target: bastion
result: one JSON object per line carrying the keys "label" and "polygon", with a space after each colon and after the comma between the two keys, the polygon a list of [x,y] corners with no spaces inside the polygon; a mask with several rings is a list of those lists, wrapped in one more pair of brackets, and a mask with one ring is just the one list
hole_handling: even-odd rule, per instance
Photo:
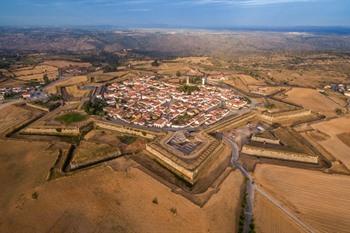
{"label": "bastion", "polygon": [[[85,132],[87,132],[92,129],[94,125],[92,120],[90,120],[88,116],[83,112],[77,110],[71,106],[65,106],[55,110],[49,113],[42,118],[21,131],[22,134],[50,135],[59,136],[64,136],[75,137],[79,136]],[[63,118],[68,115],[67,119]],[[69,118],[69,113],[71,115]]]}
{"label": "bastion", "polygon": [[179,131],[177,132],[170,132],[164,137],[156,140],[146,145],[146,154],[153,159],[192,185],[196,183],[198,179],[206,174],[207,168],[214,164],[215,159],[219,157],[220,153],[223,153],[224,143],[203,132],[199,133],[189,133],[185,131]]}

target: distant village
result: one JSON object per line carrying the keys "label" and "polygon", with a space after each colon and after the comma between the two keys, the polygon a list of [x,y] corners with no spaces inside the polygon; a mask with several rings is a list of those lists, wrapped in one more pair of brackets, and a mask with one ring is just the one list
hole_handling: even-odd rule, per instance
{"label": "distant village", "polygon": [[40,101],[44,100],[48,98],[48,95],[42,91],[42,86],[40,85],[36,85],[38,86],[22,87],[2,88],[0,88],[0,102],[2,102],[8,99],[16,99],[21,98],[27,100],[36,101]]}
{"label": "distant village", "polygon": [[[201,84],[198,89],[194,88],[193,92],[189,93],[181,90],[181,86],[160,81],[153,76],[142,77],[137,80],[128,80],[121,83],[114,83],[108,86],[104,92],[103,97],[108,105],[105,109],[107,115],[111,118],[138,125],[143,126],[162,128],[167,127],[177,128],[196,127],[203,125],[210,125],[220,120],[231,113],[232,110],[236,110],[244,107],[248,104],[245,98],[238,95],[231,88],[223,88],[207,84],[207,81],[204,77]],[[186,87],[192,85],[187,82]]]}
{"label": "distant village", "polygon": [[324,88],[324,90],[331,89],[333,91],[338,92],[348,97],[350,97],[350,84],[345,84],[339,83],[341,84],[336,84],[326,85]]}

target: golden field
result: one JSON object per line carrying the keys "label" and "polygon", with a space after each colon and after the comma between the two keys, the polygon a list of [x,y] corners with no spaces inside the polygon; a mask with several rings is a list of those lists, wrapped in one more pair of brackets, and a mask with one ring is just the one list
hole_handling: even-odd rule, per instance
{"label": "golden field", "polygon": [[[43,160],[38,159],[38,154],[25,173],[31,173],[30,181],[38,181],[34,183],[13,183],[10,190],[5,189],[0,195],[10,195],[6,192],[17,190],[21,192],[11,192],[11,197],[3,206],[0,217],[0,232],[16,232],[20,231],[33,232],[126,232],[214,232],[231,233],[236,227],[237,207],[239,209],[240,189],[243,179],[239,171],[232,172],[221,185],[220,191],[213,196],[202,209],[183,197],[174,193],[166,186],[134,167],[133,162],[122,158],[110,162],[111,166],[123,168],[119,170],[114,170],[110,167],[101,167],[78,173],[72,176],[42,183],[44,172],[39,173],[36,167],[41,166],[44,170],[48,168],[52,161],[43,166]],[[12,165],[12,169],[16,169],[24,163],[22,156],[16,164]],[[8,182],[15,180],[15,174],[6,173]],[[36,199],[31,195],[35,192],[38,194]],[[38,172],[31,172],[34,168]],[[154,203],[156,197],[158,204]]]}
{"label": "golden field", "polygon": [[316,124],[311,124],[312,128],[319,131],[328,137],[323,140],[319,140],[315,139],[316,143],[320,145],[327,151],[333,155],[336,159],[341,161],[349,170],[350,168],[350,144],[348,136],[350,132],[350,116],[346,114],[346,116],[339,118],[334,119],[327,121],[320,122]]}
{"label": "golden field", "polygon": [[255,196],[254,214],[254,218],[257,232],[262,233],[305,233],[306,231],[304,230],[285,214],[277,207],[262,195],[261,196],[258,192]]}
{"label": "golden field", "polygon": [[336,114],[335,110],[338,108],[342,108],[343,107],[336,102],[324,95],[320,93],[315,89],[303,88],[292,88],[291,90],[286,93],[287,97],[286,100],[295,104],[303,106],[304,108],[312,110],[312,111],[320,113],[328,117],[332,117],[337,115]]}
{"label": "golden field", "polygon": [[13,71],[12,71],[16,78],[20,80],[27,81],[33,80],[42,81],[45,74],[47,74],[48,78],[51,80],[56,79],[58,74],[58,70],[56,67],[48,65],[36,65],[38,66],[20,68]]}
{"label": "golden field", "polygon": [[[326,233],[331,232],[344,233],[349,232],[350,226],[350,180],[348,176],[342,175],[331,175],[323,173],[319,171],[314,171],[270,165],[263,165],[257,167],[254,176],[258,185],[261,185],[264,190],[288,207],[300,220],[313,229],[318,232]],[[272,219],[268,221],[261,222],[259,227],[263,229],[270,229],[274,223]],[[257,207],[259,211],[259,205],[264,206],[264,203],[259,203],[259,197]],[[264,216],[257,216],[257,219],[264,219]],[[261,214],[265,213],[262,209]],[[278,218],[284,218],[282,215]]]}
{"label": "golden field", "polygon": [[0,135],[3,135],[10,132],[10,131],[15,129],[18,126],[34,118],[40,114],[40,111],[32,109],[30,110],[26,108],[21,107],[19,106],[11,105],[10,106],[6,106],[6,107],[1,109],[0,114]]}

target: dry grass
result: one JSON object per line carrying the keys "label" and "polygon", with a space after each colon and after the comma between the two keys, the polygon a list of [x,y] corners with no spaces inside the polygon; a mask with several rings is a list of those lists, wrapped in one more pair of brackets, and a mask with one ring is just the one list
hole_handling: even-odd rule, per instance
{"label": "dry grass", "polygon": [[57,78],[58,73],[58,69],[56,67],[47,65],[37,65],[39,66],[31,67],[27,67],[14,70],[13,73],[14,73],[16,78],[20,80],[28,81],[33,80],[42,81],[45,73],[46,74],[47,74],[49,79],[51,80]]}
{"label": "dry grass", "polygon": [[78,147],[75,151],[74,156],[71,162],[71,166],[73,167],[77,167],[83,165],[89,164],[93,162],[101,161],[101,160],[109,158],[120,155],[121,154],[120,150],[116,147],[113,147],[107,144],[103,144],[85,141],[81,141]]}
{"label": "dry grass", "polygon": [[267,111],[271,113],[282,112],[295,110],[299,109],[296,106],[279,101],[272,99],[268,98],[264,98],[263,102],[263,106],[262,108]]}
{"label": "dry grass", "polygon": [[350,132],[346,132],[348,133],[342,133],[336,136],[342,141],[342,142],[350,148]]}
{"label": "dry grass", "polygon": [[76,67],[80,67],[87,68],[91,66],[91,64],[86,62],[78,62],[63,60],[49,60],[42,63],[45,65],[53,66],[59,68]]}
{"label": "dry grass", "polygon": [[263,196],[258,193],[255,197],[254,214],[254,218],[257,232],[262,233],[301,233],[306,232],[296,224],[286,215],[277,207],[270,202],[270,201]]}
{"label": "dry grass", "polygon": [[348,136],[350,131],[350,116],[346,116],[339,118],[328,121],[326,121],[311,125],[313,126],[311,127],[329,136],[326,140],[319,141],[316,139],[314,140],[337,159],[343,162],[346,167],[350,170],[350,152],[349,154],[350,149],[349,140]]}
{"label": "dry grass", "polygon": [[[1,195],[7,194],[12,198],[6,203],[7,208],[1,210],[1,219],[0,232],[82,232],[86,233],[99,232],[199,232],[233,232],[236,227],[234,219],[236,219],[236,209],[239,205],[239,187],[244,180],[238,171],[232,172],[223,183],[219,192],[213,196],[203,208],[198,207],[183,197],[174,193],[166,186],[137,169],[126,165],[131,162],[121,158],[113,162],[128,169],[115,171],[108,167],[101,167],[78,173],[72,176],[45,183],[36,183],[25,190],[20,192],[7,192],[15,189],[2,191]],[[41,164],[35,159],[26,172],[32,175],[29,180],[40,180],[40,174],[32,173],[32,170]],[[6,173],[2,177],[7,176],[8,182],[12,181],[14,175]],[[20,160],[12,166],[16,167],[20,166],[24,161]],[[33,192],[37,192],[38,196],[36,200],[32,198]],[[171,212],[171,208],[176,208],[176,216]],[[156,196],[158,201],[157,205],[152,202]]]}
{"label": "dry grass", "polygon": [[178,58],[174,60],[182,63],[198,65],[203,65],[212,66],[213,64],[209,57],[180,57],[182,58]]}
{"label": "dry grass", "polygon": [[77,85],[82,83],[87,82],[87,76],[71,76],[73,77],[68,77],[66,78],[55,82],[46,87],[45,86],[45,91],[46,91],[51,94],[56,94],[57,92],[57,88],[60,87],[64,87]]}
{"label": "dry grass", "polygon": [[29,110],[25,108],[20,107],[13,105],[11,105],[1,109],[0,114],[0,134],[3,135],[10,132],[10,131],[15,129],[18,126],[32,119],[40,114],[40,112],[35,110]]}
{"label": "dry grass", "polygon": [[259,94],[265,96],[272,95],[280,91],[285,90],[285,88],[284,87],[272,86],[267,86],[253,85],[249,85],[249,88],[251,92]]}
{"label": "dry grass", "polygon": [[[277,69],[279,68],[269,70],[270,76],[274,81],[281,83],[286,82],[292,85],[302,85],[306,87],[310,87],[314,88],[318,87],[323,84],[326,79],[330,83],[341,83],[346,80],[346,76],[343,71],[336,66],[328,68],[331,71],[327,71],[320,69],[328,66],[319,64],[321,65],[313,67],[310,66],[308,71],[302,68],[297,68],[292,70],[285,68]],[[341,63],[340,61],[337,62]]]}
{"label": "dry grass", "polygon": [[343,107],[341,106],[326,96],[320,93],[316,90],[315,89],[301,88],[293,88],[292,90],[287,92],[287,100],[295,104],[303,106],[304,108],[312,110],[312,111],[320,113],[328,117],[331,117],[336,115],[335,109]]}
{"label": "dry grass", "polygon": [[232,77],[229,79],[224,81],[224,83],[225,83],[234,87],[243,91],[248,92],[249,92],[249,88],[248,87],[239,77],[235,76],[236,77]]}
{"label": "dry grass", "polygon": [[[255,175],[257,184],[261,184],[264,189],[285,205],[292,211],[306,224],[320,232],[335,232],[342,233],[349,232],[350,226],[350,198],[350,180],[348,176],[338,175],[331,175],[319,172],[271,165],[258,165]],[[268,229],[274,221],[274,218],[269,220],[273,222],[262,222],[260,227]],[[267,224],[267,226],[262,225]]]}
{"label": "dry grass", "polygon": [[244,84],[248,86],[253,85],[264,85],[265,83],[264,81],[260,80],[258,80],[249,75],[245,75],[241,74],[236,76],[238,76],[238,78],[240,78],[244,83]]}
{"label": "dry grass", "polygon": [[71,95],[71,96],[79,98],[85,97],[91,92],[88,90],[82,90],[80,89],[75,85],[71,86],[66,87],[66,89],[69,95]]}
{"label": "dry grass", "polygon": [[128,137],[128,136],[114,131],[104,130],[95,129],[91,131],[83,138],[87,141],[95,142],[100,143],[105,143],[111,145],[116,146],[121,150],[123,154],[126,153],[135,153],[145,149],[146,142],[145,139],[141,138],[133,138],[135,139],[132,143],[128,144],[124,144],[121,139],[126,136]]}
{"label": "dry grass", "polygon": [[[50,168],[54,163],[58,154],[58,150],[51,148],[49,143],[35,142],[27,142],[11,140],[0,140],[0,184],[1,188],[0,197],[0,223],[6,217],[6,213],[19,209],[25,203],[30,200],[27,199],[26,195],[32,195],[35,187],[44,184]],[[0,224],[0,232],[14,232],[16,231],[6,230],[2,228],[2,224]],[[15,232],[30,232],[30,230],[22,229]],[[14,219],[12,219],[14,225],[18,222]]]}

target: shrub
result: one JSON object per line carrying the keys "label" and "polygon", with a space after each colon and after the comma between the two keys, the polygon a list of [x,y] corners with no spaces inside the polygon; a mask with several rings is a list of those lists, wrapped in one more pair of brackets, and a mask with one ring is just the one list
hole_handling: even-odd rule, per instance
{"label": "shrub", "polygon": [[335,111],[337,115],[341,115],[343,113],[341,109],[340,108],[336,108]]}
{"label": "shrub", "polygon": [[158,200],[156,196],[152,201],[153,204],[158,204]]}
{"label": "shrub", "polygon": [[124,144],[130,145],[131,144],[135,142],[136,141],[136,137],[125,135],[118,137],[120,141]]}
{"label": "shrub", "polygon": [[103,108],[107,106],[106,102],[103,100],[99,99],[95,99],[86,103],[84,107],[85,112],[89,114],[90,115],[98,115],[102,116],[104,115],[104,111]]}
{"label": "shrub", "polygon": [[169,210],[175,215],[177,214],[177,209],[173,207]]}
{"label": "shrub", "polygon": [[35,193],[32,193],[32,199],[33,199],[37,200],[39,195],[37,192],[33,192]]}

